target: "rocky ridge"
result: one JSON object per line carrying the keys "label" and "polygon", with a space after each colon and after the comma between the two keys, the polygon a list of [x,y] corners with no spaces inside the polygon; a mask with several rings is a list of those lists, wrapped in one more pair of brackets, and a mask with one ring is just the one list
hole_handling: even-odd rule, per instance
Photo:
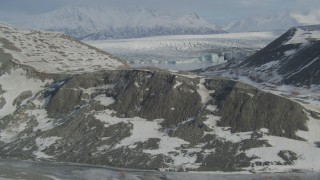
{"label": "rocky ridge", "polygon": [[320,63],[320,56],[319,52],[320,44],[320,28],[317,24],[313,26],[305,26],[292,28],[268,45],[242,62],[232,61],[219,67],[214,67],[204,70],[208,72],[220,72],[224,71],[223,74],[229,77],[242,75],[248,77],[254,81],[259,82],[266,82],[277,85],[292,85],[298,87],[306,87],[310,89],[314,86],[320,85]]}
{"label": "rocky ridge", "polygon": [[205,78],[195,75],[152,69],[121,69],[117,68],[76,71],[44,71],[37,63],[31,64],[15,60],[16,53],[12,50],[16,48],[14,39],[1,40],[0,93],[0,120],[0,158],[34,159],[41,160],[71,162],[133,168],[183,171],[187,170],[206,171],[266,171],[298,169],[309,170],[317,167],[319,148],[315,145],[318,140],[309,136],[318,137],[311,125],[320,125],[308,110],[297,103],[285,98],[265,92],[246,84],[223,78]]}

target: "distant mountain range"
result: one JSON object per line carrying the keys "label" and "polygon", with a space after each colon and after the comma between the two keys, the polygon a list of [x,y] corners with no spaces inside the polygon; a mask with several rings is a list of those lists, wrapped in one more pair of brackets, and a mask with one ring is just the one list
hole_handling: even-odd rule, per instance
{"label": "distant mountain range", "polygon": [[290,28],[292,27],[308,25],[320,24],[320,11],[319,11],[313,10],[315,11],[299,12],[285,12],[279,13],[273,16],[265,17],[251,17],[243,19],[239,21],[233,22],[224,27],[223,29],[228,32],[248,32],[259,31],[257,32],[264,31],[285,31]]}
{"label": "distant mountain range", "polygon": [[110,9],[78,7],[65,7],[54,11],[39,15],[26,22],[23,26],[37,29],[62,32],[81,40],[95,40],[110,39],[133,38],[167,35],[202,34],[207,34],[224,33],[224,31],[220,28],[207,22],[195,13],[191,13],[179,14],[171,12],[167,12],[157,11],[145,8],[129,9]]}
{"label": "distant mountain range", "polygon": [[95,40],[118,39],[123,39],[156,36],[173,35],[208,34],[213,34],[231,32],[264,32],[269,31],[282,33],[293,27],[309,25],[320,24],[320,10],[313,10],[302,12],[296,12],[292,11],[282,12],[272,16],[258,16],[245,18],[238,21],[232,22],[224,26],[210,23],[194,12],[186,13],[180,13],[167,11],[155,10],[140,7],[140,8],[125,9],[89,7],[72,7],[68,6],[52,11],[41,14],[31,15],[20,17],[0,17],[1,20],[23,27],[35,29],[62,32],[80,40]]}

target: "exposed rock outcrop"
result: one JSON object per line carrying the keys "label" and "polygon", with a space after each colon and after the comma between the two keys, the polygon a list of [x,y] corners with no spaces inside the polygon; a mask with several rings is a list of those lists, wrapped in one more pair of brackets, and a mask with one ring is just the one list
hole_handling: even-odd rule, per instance
{"label": "exposed rock outcrop", "polygon": [[[318,148],[314,144],[314,139],[304,139],[313,133],[314,128],[308,129],[308,122],[314,122],[310,113],[297,103],[282,97],[262,91],[252,86],[228,79],[218,78],[205,78],[190,74],[182,74],[155,69],[149,70],[118,69],[82,72],[66,71],[52,73],[44,72],[36,65],[15,62],[14,55],[1,49],[0,82],[1,87],[0,100],[4,102],[0,111],[0,158],[32,159],[83,163],[133,168],[185,171],[189,170],[232,171],[259,169],[263,165],[270,166],[275,165],[279,166],[288,165],[296,167],[286,162],[306,161],[318,162],[316,155]],[[284,143],[278,144],[272,141],[276,138],[300,145],[306,148],[286,147]],[[293,158],[292,154],[297,154],[298,159]],[[288,151],[292,152],[290,156],[286,156]],[[299,158],[302,153],[306,159]],[[273,160],[265,159],[272,156]],[[300,149],[307,150],[305,154]],[[269,153],[259,153],[265,151]]]}

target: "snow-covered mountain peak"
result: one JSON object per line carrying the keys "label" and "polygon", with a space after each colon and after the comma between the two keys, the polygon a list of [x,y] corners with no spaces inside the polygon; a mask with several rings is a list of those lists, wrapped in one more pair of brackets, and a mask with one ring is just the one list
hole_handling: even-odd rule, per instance
{"label": "snow-covered mountain peak", "polygon": [[38,29],[62,32],[79,39],[87,39],[91,40],[102,39],[130,38],[165,35],[190,34],[206,34],[223,33],[224,31],[214,25],[207,22],[194,12],[188,13],[179,13],[141,8],[127,9],[105,8],[81,7],[71,7],[69,6],[40,15],[25,23],[24,26]]}
{"label": "snow-covered mountain peak", "polygon": [[191,19],[197,20],[201,19],[199,15],[197,13],[193,12],[189,13],[187,13],[186,16],[187,17]]}
{"label": "snow-covered mountain peak", "polygon": [[282,85],[283,84],[311,88],[312,85],[320,85],[320,57],[320,25],[312,25],[310,26],[303,26],[292,28],[273,42],[244,61],[236,68],[242,74],[256,81],[266,82],[278,85]]}
{"label": "snow-covered mountain peak", "polygon": [[294,32],[295,30],[294,35],[284,44],[299,44],[308,43],[312,41],[320,41],[320,27],[318,26],[304,26],[306,27],[301,27],[293,28]]}
{"label": "snow-covered mountain peak", "polygon": [[272,16],[250,17],[234,22],[231,23],[227,25],[223,28],[225,31],[232,32],[240,32],[263,31],[285,31],[290,28],[292,27],[310,25],[319,24],[320,22],[320,11],[314,10],[311,11],[303,12],[294,11],[290,12],[281,12],[277,14]]}

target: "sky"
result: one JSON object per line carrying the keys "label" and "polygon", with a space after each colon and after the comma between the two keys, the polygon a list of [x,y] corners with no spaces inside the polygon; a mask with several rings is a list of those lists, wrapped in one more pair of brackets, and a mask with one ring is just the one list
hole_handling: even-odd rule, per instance
{"label": "sky", "polygon": [[246,17],[263,16],[273,15],[274,14],[285,11],[303,11],[320,9],[320,0],[0,0],[0,19],[10,18],[15,16],[32,15],[51,11],[66,6],[76,6],[104,7],[125,8],[144,7],[157,10],[157,9],[181,12],[195,12],[208,21],[215,24],[226,24],[230,22],[239,20]]}

